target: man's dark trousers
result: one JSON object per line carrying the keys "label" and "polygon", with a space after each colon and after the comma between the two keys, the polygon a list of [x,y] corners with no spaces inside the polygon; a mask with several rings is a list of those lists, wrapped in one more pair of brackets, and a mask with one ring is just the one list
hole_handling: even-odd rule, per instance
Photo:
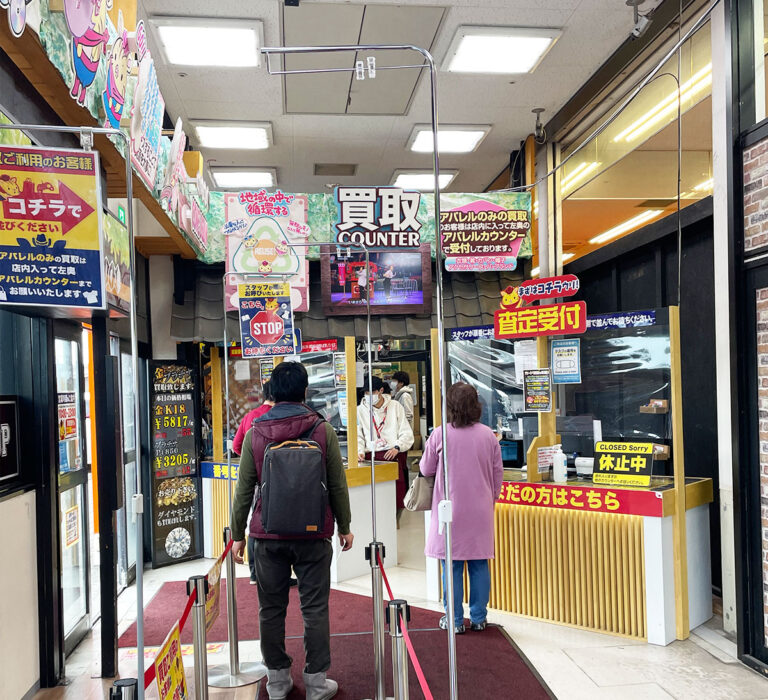
{"label": "man's dark trousers", "polygon": [[256,574],[258,583],[260,628],[262,657],[268,669],[278,670],[290,667],[292,659],[285,651],[285,619],[289,598],[291,566],[297,576],[301,610],[305,625],[304,642],[306,659],[305,672],[311,674],[327,671],[330,666],[329,598],[330,590],[330,568],[332,557],[332,546],[330,540],[275,540],[257,539],[255,549]]}

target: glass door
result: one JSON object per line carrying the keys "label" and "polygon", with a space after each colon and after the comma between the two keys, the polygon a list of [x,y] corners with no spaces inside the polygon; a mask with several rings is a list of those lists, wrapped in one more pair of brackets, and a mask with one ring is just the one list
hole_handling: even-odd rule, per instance
{"label": "glass door", "polygon": [[61,576],[65,654],[69,654],[87,633],[90,627],[89,584],[89,565],[88,478],[84,397],[85,388],[81,348],[81,328],[60,326],[56,330],[55,347],[58,441],[60,521]]}

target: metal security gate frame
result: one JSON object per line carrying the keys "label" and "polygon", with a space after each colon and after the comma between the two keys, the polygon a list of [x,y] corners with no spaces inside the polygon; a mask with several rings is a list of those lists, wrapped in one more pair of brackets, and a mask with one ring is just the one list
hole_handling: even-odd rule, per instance
{"label": "metal security gate frame", "polygon": [[[131,356],[133,375],[133,392],[138,398],[140,390],[138,360],[137,309],[135,254],[135,237],[133,215],[133,171],[130,157],[126,157],[126,180],[127,224],[129,239],[129,270],[130,276],[129,291],[131,302],[129,313],[131,340]],[[135,519],[136,537],[137,659],[138,677],[143,680],[144,670],[143,578],[143,500],[140,465],[137,464],[136,483],[136,493],[133,500],[133,511]],[[130,153],[130,137],[124,132],[118,129],[100,127],[23,124],[0,124],[0,129],[8,129],[25,132],[30,131],[67,133],[79,135],[83,151],[93,151],[93,139],[95,135],[116,137],[122,139],[126,150],[126,154]],[[134,417],[135,443],[138,449],[141,444],[140,407],[138,399],[134,406]],[[138,700],[144,699],[143,681],[138,688]]]}

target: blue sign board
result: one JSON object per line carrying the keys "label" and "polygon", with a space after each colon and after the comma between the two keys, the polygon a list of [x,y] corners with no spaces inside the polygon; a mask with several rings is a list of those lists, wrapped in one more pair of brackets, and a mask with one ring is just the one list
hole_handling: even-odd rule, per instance
{"label": "blue sign board", "polygon": [[551,340],[551,363],[553,382],[555,384],[577,384],[581,383],[580,349],[580,339]]}

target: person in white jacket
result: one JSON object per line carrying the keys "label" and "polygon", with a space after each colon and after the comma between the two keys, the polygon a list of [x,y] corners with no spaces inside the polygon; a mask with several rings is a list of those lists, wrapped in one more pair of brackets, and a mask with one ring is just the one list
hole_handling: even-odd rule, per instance
{"label": "person in white jacket", "polygon": [[[388,395],[384,393],[384,384],[380,377],[372,377],[373,396],[366,392],[358,408],[358,450],[360,458],[370,459],[370,448],[372,443],[377,462],[387,461],[391,462],[396,461],[399,466],[396,488],[396,503],[398,519],[404,507],[403,502],[408,488],[407,473],[407,453],[414,441],[413,431],[402,406]],[[373,406],[373,425],[371,430],[370,408],[371,402]]]}
{"label": "person in white jacket", "polygon": [[394,394],[393,398],[403,406],[407,419],[413,430],[414,408],[414,400],[412,391],[410,385],[410,377],[408,373],[404,371],[397,371],[392,375],[394,387],[392,386]]}

